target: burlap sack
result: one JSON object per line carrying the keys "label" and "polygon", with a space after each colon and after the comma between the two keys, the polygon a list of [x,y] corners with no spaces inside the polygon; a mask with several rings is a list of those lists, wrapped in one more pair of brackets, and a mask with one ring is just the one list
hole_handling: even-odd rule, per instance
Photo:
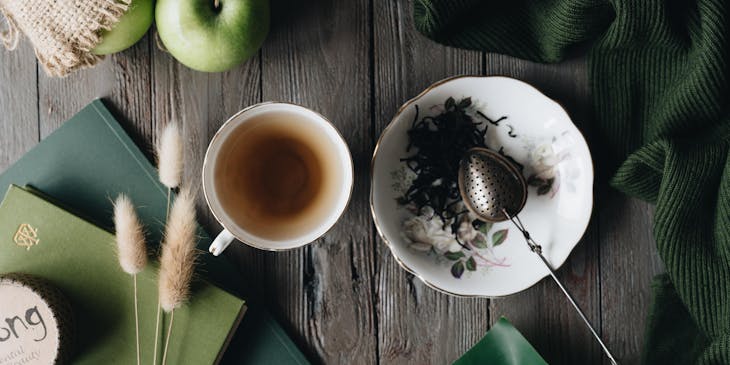
{"label": "burlap sack", "polygon": [[90,52],[100,41],[100,32],[113,26],[125,12],[131,0],[0,0],[0,10],[7,21],[7,29],[0,34],[5,47],[11,50],[17,46],[21,31],[32,43],[39,61],[48,75],[62,77],[77,69],[92,66],[103,58]]}

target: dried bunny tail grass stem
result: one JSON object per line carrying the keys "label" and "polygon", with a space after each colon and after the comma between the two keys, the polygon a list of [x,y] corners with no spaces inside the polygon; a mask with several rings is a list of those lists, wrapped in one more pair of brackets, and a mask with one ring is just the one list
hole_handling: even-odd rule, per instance
{"label": "dried bunny tail grass stem", "polygon": [[156,317],[156,323],[155,330],[154,343],[153,364],[153,365],[157,365],[157,355],[159,340],[159,335],[160,315],[161,311],[159,302],[159,298],[158,296],[158,301]]}
{"label": "dried bunny tail grass stem", "polygon": [[143,270],[147,262],[147,251],[144,233],[131,200],[125,194],[120,194],[114,202],[114,211],[115,235],[116,239],[120,265],[125,272],[132,275],[134,287],[134,303],[136,346],[137,364],[141,364],[140,351],[139,320],[138,305],[137,274]]}
{"label": "dried bunny tail grass stem", "polygon": [[137,283],[137,275],[133,275],[134,297],[134,302],[135,324],[136,345],[137,365],[141,365],[140,346],[139,318],[138,301],[138,297],[137,292],[138,294]]}
{"label": "dried bunny tail grass stem", "polygon": [[166,365],[167,355],[167,351],[169,347],[169,343],[174,319],[174,311],[173,309],[170,313],[170,320],[169,324],[166,338],[165,343],[162,360],[162,365]]}
{"label": "dried bunny tail grass stem", "polygon": [[171,197],[171,191],[180,186],[183,168],[183,144],[181,131],[177,123],[170,121],[164,128],[161,134],[157,148],[158,169],[159,179],[162,184],[168,188],[167,201],[167,214],[169,214]]}
{"label": "dried bunny tail grass stem", "polygon": [[183,166],[183,143],[180,129],[177,123],[172,122],[167,124],[163,130],[158,143],[157,152],[159,175],[160,182],[170,189],[176,188],[180,185]]}
{"label": "dried bunny tail grass stem", "polygon": [[[166,218],[169,222],[170,207],[172,191],[180,185],[182,177],[183,163],[183,148],[181,131],[177,123],[171,122],[164,127],[157,145],[156,151],[158,163],[158,174],[160,182],[167,187],[167,199]],[[158,303],[156,316],[155,337],[153,364],[157,365],[157,356],[160,319],[160,302],[158,297]]]}
{"label": "dried bunny tail grass stem", "polygon": [[189,295],[190,285],[193,275],[195,261],[198,253],[196,249],[196,231],[195,208],[193,197],[189,189],[183,189],[174,201],[166,227],[160,262],[160,271],[159,286],[161,306],[167,313],[179,307],[187,301]]}
{"label": "dried bunny tail grass stem", "polygon": [[160,261],[159,290],[160,306],[166,312],[171,313],[171,320],[163,353],[163,364],[165,364],[174,315],[174,310],[186,303],[190,295],[190,287],[194,272],[195,263],[198,253],[196,249],[196,231],[195,208],[192,193],[187,189],[183,189],[173,203],[166,226]]}
{"label": "dried bunny tail grass stem", "polygon": [[143,228],[139,220],[131,200],[125,194],[120,194],[114,202],[114,220],[116,235],[116,239],[120,265],[125,272],[131,275],[135,275],[143,270],[147,263],[147,251]]}

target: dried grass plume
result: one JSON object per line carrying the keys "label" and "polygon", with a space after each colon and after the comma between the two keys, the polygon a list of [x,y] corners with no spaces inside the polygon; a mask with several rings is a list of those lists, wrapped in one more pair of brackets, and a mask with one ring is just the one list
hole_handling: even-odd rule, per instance
{"label": "dried grass plume", "polygon": [[120,194],[114,202],[114,221],[116,233],[116,239],[120,265],[125,272],[131,275],[135,275],[143,270],[148,260],[144,234],[142,226],[138,218],[131,200],[124,194]]}
{"label": "dried grass plume", "polygon": [[183,146],[181,132],[177,123],[171,122],[166,125],[161,134],[157,148],[157,152],[159,175],[160,182],[169,189],[174,189],[180,185],[183,168]]}
{"label": "dried grass plume", "polygon": [[188,299],[190,295],[190,285],[194,271],[194,266],[197,255],[196,246],[196,231],[195,208],[191,192],[187,189],[183,189],[173,203],[165,230],[160,261],[159,287],[160,303],[163,310],[169,312],[183,305]]}

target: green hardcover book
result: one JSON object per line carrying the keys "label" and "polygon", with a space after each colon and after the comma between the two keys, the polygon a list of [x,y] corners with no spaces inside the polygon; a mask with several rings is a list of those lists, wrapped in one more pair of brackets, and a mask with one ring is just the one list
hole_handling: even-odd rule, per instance
{"label": "green hardcover book", "polygon": [[[140,218],[148,228],[150,242],[159,242],[166,211],[166,189],[157,181],[156,170],[125,132],[100,100],[95,100],[45,139],[0,175],[0,192],[12,184],[35,187],[59,201],[62,206],[84,217],[90,217],[94,223],[109,230],[112,226],[112,210],[111,199],[121,192],[128,194],[137,205]],[[307,360],[267,311],[249,298],[248,303],[249,308],[223,360],[223,364],[308,364]],[[208,281],[238,295],[242,295],[240,274],[226,258],[204,254],[201,258],[200,271]],[[206,251],[211,240],[202,232],[199,248]]]}
{"label": "green hardcover book", "polygon": [[[133,285],[132,277],[121,270],[118,262],[113,235],[49,202],[32,192],[12,185],[0,206],[0,273],[25,273],[44,278],[62,291],[70,302],[74,316],[76,348],[72,360],[74,364],[136,364],[136,354]],[[201,280],[195,280],[190,303],[176,310],[166,360],[171,364],[213,364],[219,362],[222,352],[243,315],[245,307],[241,299]],[[154,349],[157,300],[156,263],[151,263],[144,271],[137,275],[141,358],[143,363],[152,363]],[[35,233],[33,246],[14,238],[20,227],[30,227]]]}

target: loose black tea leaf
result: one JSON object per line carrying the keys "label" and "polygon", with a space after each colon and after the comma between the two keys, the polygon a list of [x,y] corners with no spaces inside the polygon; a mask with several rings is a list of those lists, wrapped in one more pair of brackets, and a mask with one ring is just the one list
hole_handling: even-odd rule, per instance
{"label": "loose black tea leaf", "polygon": [[[458,243],[467,249],[471,248],[459,239],[458,228],[461,222],[460,217],[467,212],[463,206],[458,185],[458,174],[460,161],[468,150],[477,147],[488,148],[485,138],[489,125],[499,126],[506,116],[493,121],[480,111],[474,110],[471,98],[467,97],[458,101],[450,97],[443,103],[443,110],[439,115],[419,117],[419,106],[415,106],[416,115],[408,132],[409,142],[406,151],[415,153],[405,158],[401,159],[411,171],[415,172],[415,177],[403,196],[398,199],[398,203],[402,205],[412,204],[419,212],[425,207],[430,207],[445,224],[450,224]],[[483,234],[490,228],[491,224],[484,227]],[[458,272],[456,263],[451,273]],[[476,242],[477,248],[483,248],[480,242]],[[460,258],[446,256],[454,261]],[[487,243],[483,241],[483,246],[486,247]],[[522,165],[516,164],[521,169]],[[504,155],[500,148],[500,153]]]}
{"label": "loose black tea leaf", "polygon": [[419,120],[419,111],[416,105],[416,114],[411,128],[408,132],[409,140],[407,151],[418,150],[412,156],[402,159],[406,164],[416,175],[412,184],[399,201],[403,204],[413,203],[419,210],[428,205],[445,221],[463,212],[453,212],[451,208],[460,201],[458,185],[458,176],[459,162],[466,151],[474,147],[486,147],[485,138],[487,127],[483,122],[474,120],[467,112],[472,103],[471,98],[464,98],[457,103],[455,99],[450,97],[444,102],[444,111],[440,114],[433,117],[427,116]]}
{"label": "loose black tea leaf", "polygon": [[551,183],[548,183],[544,185],[538,187],[537,192],[538,195],[544,195],[550,192],[551,188]]}
{"label": "loose black tea leaf", "polygon": [[472,222],[473,227],[477,230],[481,232],[486,235],[491,229],[493,223],[489,222],[485,222],[480,220],[476,220]]}
{"label": "loose black tea leaf", "polygon": [[527,184],[530,186],[534,186],[536,187],[541,186],[547,184],[547,180],[539,178],[537,175],[531,175],[527,180]]}
{"label": "loose black tea leaf", "polygon": [[555,182],[555,178],[544,179],[537,176],[533,174],[527,180],[527,184],[537,188],[537,195],[544,195],[548,193],[552,190],[553,185]]}
{"label": "loose black tea leaf", "polygon": [[468,97],[463,99],[459,102],[458,107],[462,109],[465,109],[470,106],[472,102],[470,97]]}
{"label": "loose black tea leaf", "polygon": [[496,120],[492,120],[480,111],[476,111],[476,114],[480,116],[482,118],[486,120],[491,124],[497,126],[499,126],[499,123],[502,121],[507,119],[507,117],[505,116],[503,116]]}

